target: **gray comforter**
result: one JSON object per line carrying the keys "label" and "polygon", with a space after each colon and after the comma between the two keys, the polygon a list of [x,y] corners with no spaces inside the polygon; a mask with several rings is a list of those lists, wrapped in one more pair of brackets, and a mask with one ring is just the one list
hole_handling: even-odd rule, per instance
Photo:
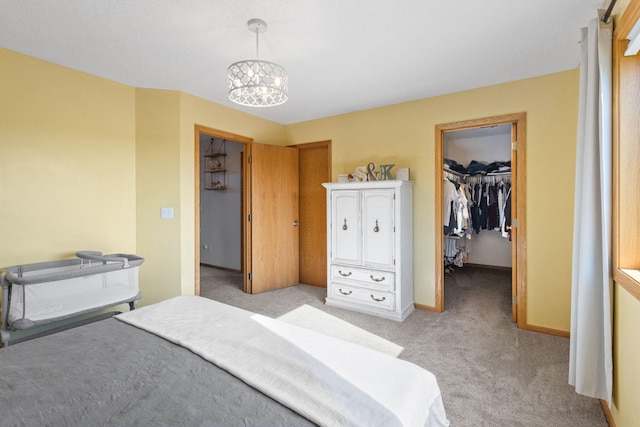
{"label": "gray comforter", "polygon": [[0,349],[0,426],[137,426],[308,426],[312,423],[219,368],[182,347],[114,319],[108,319],[67,331]]}

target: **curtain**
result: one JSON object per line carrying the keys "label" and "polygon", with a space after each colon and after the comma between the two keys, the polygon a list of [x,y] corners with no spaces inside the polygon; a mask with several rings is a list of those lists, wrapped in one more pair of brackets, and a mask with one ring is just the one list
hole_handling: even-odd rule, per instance
{"label": "curtain", "polygon": [[612,359],[611,294],[612,287],[611,252],[612,120],[611,116],[612,106],[612,26],[594,18],[587,27],[582,29],[580,75],[580,86],[576,168],[572,273],[572,291],[569,382],[578,393],[611,402],[613,369]]}

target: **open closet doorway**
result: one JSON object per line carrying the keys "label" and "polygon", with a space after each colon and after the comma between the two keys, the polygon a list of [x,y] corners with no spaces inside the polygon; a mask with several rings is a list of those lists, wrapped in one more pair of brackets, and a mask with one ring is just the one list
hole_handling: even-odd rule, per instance
{"label": "open closet doorway", "polygon": [[205,127],[195,126],[196,142],[196,208],[196,248],[195,295],[201,295],[201,265],[211,274],[223,276],[227,280],[237,280],[238,289],[244,289],[244,274],[245,228],[243,222],[244,201],[246,192],[244,162],[247,145],[252,139]]}
{"label": "open closet doorway", "polygon": [[[200,140],[200,152],[204,161],[202,165],[202,179],[200,189],[200,264],[217,269],[242,273],[242,222],[243,164],[244,144],[202,134]],[[242,288],[242,276],[238,276],[239,281],[238,286]]]}
{"label": "open closet doorway", "polygon": [[[526,329],[526,296],[525,275],[526,271],[525,240],[525,137],[526,115],[522,113],[446,124],[436,125],[436,243],[436,312],[444,311],[445,271],[449,273],[465,263],[511,271],[512,320],[517,322],[519,328]],[[450,191],[461,186],[463,191],[479,190],[476,198],[479,203],[483,188],[493,200],[490,217],[475,218],[475,224],[464,222],[464,227],[471,228],[468,232],[461,230],[460,223],[444,217],[452,214],[450,209],[446,209],[444,204],[450,204]],[[468,209],[469,215],[473,221],[473,215],[479,212]],[[445,263],[448,261],[452,265],[445,270]],[[484,213],[489,212],[489,206],[484,206]]]}

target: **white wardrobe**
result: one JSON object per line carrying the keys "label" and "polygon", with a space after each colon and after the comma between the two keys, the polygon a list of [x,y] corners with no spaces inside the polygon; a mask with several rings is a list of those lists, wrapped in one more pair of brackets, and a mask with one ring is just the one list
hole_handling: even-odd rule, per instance
{"label": "white wardrobe", "polygon": [[327,236],[328,264],[327,304],[399,321],[403,320],[414,310],[413,293],[413,279],[412,182],[392,180],[355,183],[327,183],[322,185],[327,189]]}

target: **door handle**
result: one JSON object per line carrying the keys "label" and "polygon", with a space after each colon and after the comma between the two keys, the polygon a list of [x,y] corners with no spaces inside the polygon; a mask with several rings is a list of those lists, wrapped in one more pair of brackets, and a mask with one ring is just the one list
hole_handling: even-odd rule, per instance
{"label": "door handle", "polygon": [[296,227],[299,226],[299,222],[294,220],[292,224],[295,228]]}

